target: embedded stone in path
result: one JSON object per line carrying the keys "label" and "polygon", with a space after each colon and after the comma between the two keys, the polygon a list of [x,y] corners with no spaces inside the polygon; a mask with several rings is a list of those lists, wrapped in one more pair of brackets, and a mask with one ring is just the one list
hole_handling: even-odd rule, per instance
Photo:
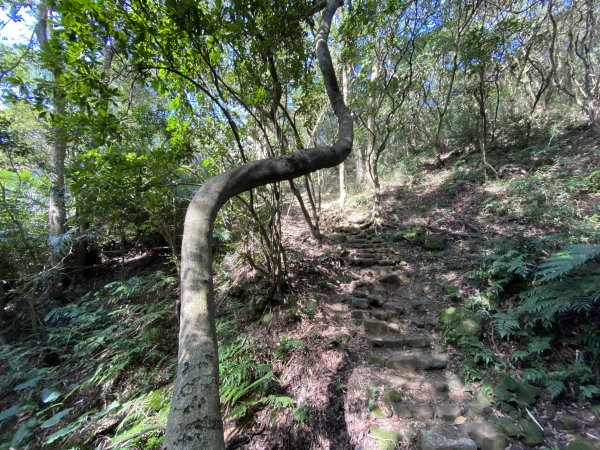
{"label": "embedded stone in path", "polygon": [[362,309],[366,309],[370,308],[369,303],[366,299],[362,298],[353,297],[351,300],[351,303],[354,308]]}
{"label": "embedded stone in path", "polygon": [[430,405],[426,404],[417,404],[409,406],[412,412],[412,417],[415,419],[426,420],[434,418],[434,410]]}
{"label": "embedded stone in path", "polygon": [[390,317],[390,312],[381,310],[371,310],[370,309],[369,314],[376,319],[381,320],[388,320]]}
{"label": "embedded stone in path", "polygon": [[414,355],[395,355],[389,358],[386,362],[386,367],[399,370],[415,371],[418,370],[438,370],[443,369],[447,366],[447,362],[443,359],[421,354]]}
{"label": "embedded stone in path", "polygon": [[380,450],[391,450],[395,449],[400,442],[402,435],[397,431],[387,430],[377,426],[372,426],[370,432],[372,437],[378,440],[378,446]]}
{"label": "embedded stone in path", "polygon": [[364,319],[368,314],[366,310],[352,310],[351,314],[352,318],[359,319]]}
{"label": "embedded stone in path", "polygon": [[330,236],[332,240],[334,240],[341,243],[345,242],[347,239],[347,235],[339,233],[335,233]]}
{"label": "embedded stone in path", "polygon": [[492,412],[490,406],[485,404],[478,401],[474,401],[467,404],[465,408],[467,417],[473,418],[486,417]]}
{"label": "embedded stone in path", "polygon": [[429,342],[427,338],[423,336],[384,336],[367,336],[367,341],[372,345],[376,347],[393,347],[424,348],[429,346]]}
{"label": "embedded stone in path", "polygon": [[473,439],[481,450],[504,450],[508,444],[508,437],[496,427],[490,423],[486,422],[470,422],[463,425],[463,428],[470,438]]}
{"label": "embedded stone in path", "polygon": [[365,267],[374,265],[378,263],[379,262],[375,259],[371,258],[359,259],[355,259],[347,257],[343,258],[343,259],[351,265],[360,266]]}
{"label": "embedded stone in path", "polygon": [[400,331],[400,327],[397,324],[385,322],[384,321],[368,319],[364,319],[363,324],[365,331],[381,332],[392,331]]}
{"label": "embedded stone in path", "polygon": [[441,404],[435,405],[435,411],[436,417],[443,419],[443,420],[452,421],[462,414],[461,408],[457,405],[453,403],[443,403]]}
{"label": "embedded stone in path", "polygon": [[422,429],[419,438],[419,448],[422,450],[477,450],[477,444],[470,438],[462,436],[459,432],[452,428],[435,428],[433,429]]}
{"label": "embedded stone in path", "polygon": [[401,303],[395,302],[388,302],[383,305],[384,309],[395,313],[400,315],[405,313],[405,309],[404,307]]}

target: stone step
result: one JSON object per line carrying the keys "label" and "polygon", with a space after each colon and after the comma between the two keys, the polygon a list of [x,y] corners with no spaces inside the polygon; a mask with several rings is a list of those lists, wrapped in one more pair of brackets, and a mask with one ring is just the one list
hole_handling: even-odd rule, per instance
{"label": "stone step", "polygon": [[429,347],[429,339],[424,336],[367,336],[367,342],[375,347],[398,348],[424,348]]}
{"label": "stone step", "polygon": [[[446,393],[450,392],[448,384],[445,377],[434,371],[435,372],[415,373],[399,375],[389,373],[383,374],[379,374],[375,381],[378,385],[379,384],[402,390],[403,392],[416,391],[420,393],[436,394],[430,397],[429,400],[438,400],[447,399]],[[445,394],[441,396],[437,394]]]}
{"label": "stone step", "polygon": [[384,310],[392,312],[399,315],[403,315],[405,313],[405,309],[404,305],[398,302],[387,302],[383,304],[383,308]]}
{"label": "stone step", "polygon": [[392,315],[389,311],[385,311],[380,309],[372,309],[374,310],[369,310],[368,313],[371,317],[377,320],[387,321],[390,320],[390,319]]}
{"label": "stone step", "polygon": [[348,245],[364,244],[368,244],[370,245],[374,243],[369,239],[360,237],[348,237],[346,241]]}
{"label": "stone step", "polygon": [[376,259],[372,258],[366,259],[361,259],[349,257],[342,257],[342,260],[346,261],[349,265],[353,266],[366,267],[372,266],[379,263],[380,262]]}
{"label": "stone step", "polygon": [[447,367],[447,362],[444,358],[436,357],[426,354],[393,354],[390,356],[385,356],[374,354],[368,356],[368,363],[392,369],[400,370],[406,372],[410,372],[436,370],[440,370]]}
{"label": "stone step", "polygon": [[345,247],[349,250],[356,249],[356,250],[361,249],[371,249],[387,253],[396,254],[393,250],[388,247],[378,244],[358,242],[359,243],[353,242],[348,242]]}
{"label": "stone step", "polygon": [[[360,299],[366,301],[370,306],[375,307],[382,307],[386,302],[381,298],[362,291],[355,291],[350,299]],[[361,309],[366,309],[365,307]]]}
{"label": "stone step", "polygon": [[350,254],[349,257],[353,259],[380,259],[382,256],[385,257],[385,255],[376,254],[376,253],[359,252],[355,252]]}
{"label": "stone step", "polygon": [[333,227],[334,231],[341,233],[355,235],[357,235],[364,231],[360,229],[355,227],[347,226],[339,226],[337,227]]}
{"label": "stone step", "polygon": [[421,403],[412,404],[403,402],[401,403],[394,403],[393,408],[394,413],[397,417],[402,419],[411,418],[425,420],[437,418],[446,421],[453,421],[462,414],[462,410],[460,406],[454,403],[439,403],[437,404]]}
{"label": "stone step", "polygon": [[370,331],[375,332],[397,332],[401,331],[401,328],[398,324],[380,320],[370,319],[363,319],[363,327],[366,332]]}
{"label": "stone step", "polygon": [[419,450],[477,450],[478,447],[475,441],[468,437],[460,430],[454,426],[441,427],[437,426],[432,428],[424,428],[420,430],[418,445]]}

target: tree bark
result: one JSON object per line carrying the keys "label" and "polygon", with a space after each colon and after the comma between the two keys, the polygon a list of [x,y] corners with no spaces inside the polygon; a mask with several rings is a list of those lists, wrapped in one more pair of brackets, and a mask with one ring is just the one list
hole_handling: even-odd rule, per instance
{"label": "tree bark", "polygon": [[[346,182],[346,169],[345,162],[342,162],[339,166],[339,206],[343,207],[345,203],[347,195]],[[348,87],[347,67],[343,64],[341,70],[342,74],[342,95],[345,103],[346,101],[347,103]]]}
{"label": "tree bark", "polygon": [[[63,256],[61,252],[60,246],[56,245],[58,240],[65,232],[66,213],[65,204],[65,183],[64,174],[67,143],[63,127],[55,123],[52,127],[52,142],[49,171],[50,188],[48,210],[48,227],[50,247],[50,262],[53,267],[60,268]],[[38,16],[38,21],[35,32],[38,43],[43,51],[47,46],[51,31],[49,18],[50,14],[50,7],[47,1],[42,1],[39,7]],[[54,112],[58,118],[65,114],[65,100],[61,90],[57,87],[52,99]],[[56,68],[51,68],[52,75],[56,80]]]}
{"label": "tree bark", "polygon": [[338,140],[333,146],[303,150],[286,156],[270,158],[242,165],[207,181],[194,196],[188,208],[184,225],[181,266],[181,303],[177,378],[164,442],[167,449],[203,449],[224,450],[223,430],[219,397],[219,375],[212,274],[212,262],[211,241],[214,222],[218,212],[227,200],[238,194],[265,184],[292,179],[320,169],[338,165],[350,154],[353,140],[353,123],[339,88],[327,43],[332,19],[342,0],[328,0],[322,15],[319,31],[315,41],[317,57],[330,103],[338,119]]}

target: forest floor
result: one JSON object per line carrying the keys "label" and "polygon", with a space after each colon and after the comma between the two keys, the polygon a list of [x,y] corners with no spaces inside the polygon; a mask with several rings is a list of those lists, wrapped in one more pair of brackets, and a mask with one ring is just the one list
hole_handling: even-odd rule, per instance
{"label": "forest floor", "polygon": [[[514,153],[489,155],[496,174],[476,163],[477,155],[466,155],[443,168],[426,165],[385,178],[379,218],[370,220],[371,194],[357,189],[341,209],[333,198],[323,206],[322,227],[325,236],[321,244],[315,243],[299,213],[291,207],[282,224],[289,262],[289,290],[277,304],[268,304],[258,317],[251,312],[265,285],[237,258],[227,254],[217,265],[216,282],[224,371],[222,378],[232,389],[259,366],[269,367],[259,393],[252,378],[247,401],[226,407],[225,429],[229,449],[464,449],[541,448],[574,450],[600,448],[600,418],[597,397],[580,401],[565,395],[553,401],[535,386],[532,401],[525,403],[511,397],[511,408],[502,410],[486,392],[504,372],[521,380],[516,367],[484,365],[478,378],[465,385],[466,374],[462,351],[444,338],[439,315],[451,308],[461,308],[483,288],[466,273],[480,269],[494,248],[522,241],[533,242],[558,234],[568,236],[573,223],[596,228],[600,191],[588,173],[600,165],[600,139],[593,133],[576,133],[550,146],[514,158]],[[175,362],[177,326],[172,310],[178,293],[175,272],[161,259],[142,252],[126,261],[116,261],[72,291],[72,303],[40,302],[43,330],[33,335],[24,327],[8,327],[0,356],[0,449],[17,448],[158,448],[168,408]],[[516,344],[495,334],[485,313],[466,325],[495,356],[507,361]],[[557,183],[560,178],[570,180],[571,185]]]}

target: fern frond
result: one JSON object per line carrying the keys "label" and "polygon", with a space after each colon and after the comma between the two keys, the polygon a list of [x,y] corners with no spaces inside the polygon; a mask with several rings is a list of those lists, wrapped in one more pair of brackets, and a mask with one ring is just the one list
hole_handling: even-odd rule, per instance
{"label": "fern frond", "polygon": [[547,380],[545,384],[545,388],[550,397],[553,399],[557,398],[564,390],[565,387],[563,382],[559,380]]}
{"label": "fern frond", "polygon": [[516,311],[510,308],[505,312],[498,312],[492,315],[492,322],[495,328],[498,332],[501,338],[508,337],[520,328],[518,317]]}
{"label": "fern frond", "polygon": [[528,345],[528,352],[533,353],[540,354],[547,350],[551,349],[550,343],[553,338],[545,336],[547,337],[536,337],[532,338]]}
{"label": "fern frond", "polygon": [[581,266],[591,259],[600,255],[600,245],[582,244],[578,244],[566,248],[550,256],[538,266],[538,271],[536,275],[537,282],[542,283],[555,280],[566,275],[578,267]]}

